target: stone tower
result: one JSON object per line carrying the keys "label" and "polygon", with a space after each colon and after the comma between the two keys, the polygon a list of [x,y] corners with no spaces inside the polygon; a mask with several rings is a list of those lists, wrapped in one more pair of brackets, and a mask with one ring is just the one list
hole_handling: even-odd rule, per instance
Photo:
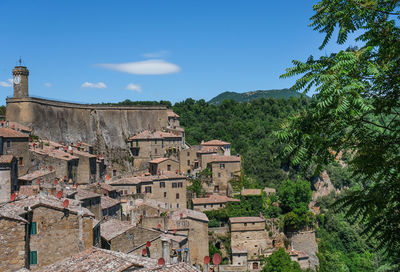
{"label": "stone tower", "polygon": [[16,66],[13,70],[12,72],[13,76],[13,80],[14,98],[19,98],[28,97],[28,82],[29,70],[24,66]]}

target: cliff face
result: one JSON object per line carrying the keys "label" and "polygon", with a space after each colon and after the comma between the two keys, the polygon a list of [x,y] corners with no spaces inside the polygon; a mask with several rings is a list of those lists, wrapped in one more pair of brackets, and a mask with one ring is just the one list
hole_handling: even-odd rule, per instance
{"label": "cliff face", "polygon": [[126,141],[129,137],[145,129],[160,129],[167,126],[167,113],[165,107],[157,106],[144,106],[122,107],[74,104],[29,97],[25,98],[11,98],[7,99],[6,116],[7,120],[14,121],[34,128],[34,134],[42,138],[54,141],[73,142],[82,141],[94,145],[95,152],[99,154],[105,154],[110,160],[109,165],[115,164],[130,169],[127,159],[129,152]]}

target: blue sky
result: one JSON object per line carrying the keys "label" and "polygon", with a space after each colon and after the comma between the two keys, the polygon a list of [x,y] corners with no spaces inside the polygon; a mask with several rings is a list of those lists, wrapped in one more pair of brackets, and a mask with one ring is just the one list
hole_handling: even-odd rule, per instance
{"label": "blue sky", "polygon": [[266,1],[215,1],[70,1],[15,1],[1,0],[0,5],[0,104],[5,104],[5,98],[12,94],[12,88],[7,85],[13,68],[21,55],[24,64],[30,69],[29,90],[31,95],[70,101],[89,103],[122,101],[126,99],[137,100],[166,100],[177,102],[189,98],[208,100],[224,91],[235,91],[239,92],[290,87],[295,79],[279,79],[279,75],[290,65],[292,59],[304,60],[310,55],[325,55],[340,48],[332,42],[323,51],[317,50],[324,36],[308,27],[314,1],[308,0]]}

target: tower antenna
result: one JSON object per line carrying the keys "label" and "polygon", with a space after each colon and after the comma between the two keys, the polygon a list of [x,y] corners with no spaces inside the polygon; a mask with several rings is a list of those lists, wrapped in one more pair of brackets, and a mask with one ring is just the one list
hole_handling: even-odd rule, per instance
{"label": "tower antenna", "polygon": [[19,66],[22,66],[22,58],[20,56],[19,61]]}

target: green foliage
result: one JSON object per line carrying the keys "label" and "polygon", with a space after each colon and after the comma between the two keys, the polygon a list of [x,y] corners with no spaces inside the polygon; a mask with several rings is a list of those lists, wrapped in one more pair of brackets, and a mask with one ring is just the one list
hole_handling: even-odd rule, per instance
{"label": "green foliage", "polygon": [[[285,144],[284,153],[291,162],[304,170],[312,163],[316,163],[316,173],[324,166],[333,161],[335,156],[334,152],[343,150],[351,153],[348,163],[355,184],[337,204],[346,212],[347,216],[361,219],[365,232],[377,240],[380,247],[384,247],[393,258],[393,263],[400,263],[400,217],[398,213],[400,206],[399,196],[400,192],[400,79],[400,27],[400,2],[396,0],[375,0],[365,1],[343,0],[321,0],[315,6],[311,26],[326,35],[321,47],[325,46],[338,28],[337,42],[342,45],[347,39],[348,34],[359,30],[358,40],[361,48],[351,48],[317,59],[311,57],[305,62],[293,61],[294,67],[288,69],[282,77],[301,76],[292,88],[306,93],[315,86],[314,102],[308,109],[288,119],[276,134],[281,143]],[[330,255],[333,260],[338,255]]]}
{"label": "green foliage", "polygon": [[[229,220],[229,216],[227,211],[224,207],[224,209],[212,210],[208,211],[204,211],[204,212],[207,216],[209,219],[209,227],[218,227],[222,225],[226,225],[227,224]],[[213,226],[210,226],[211,223],[210,222],[212,221]],[[218,225],[216,225],[216,222],[218,222]]]}
{"label": "green foliage", "polygon": [[291,97],[300,97],[301,95],[300,93],[293,91],[289,89],[283,89],[279,90],[261,90],[249,92],[242,93],[232,92],[224,92],[215,97],[211,99],[208,103],[213,105],[217,105],[221,104],[225,100],[233,100],[237,102],[248,102],[256,99],[267,98],[283,99],[287,99]]}
{"label": "green foliage", "polygon": [[279,128],[279,125],[289,114],[298,112],[306,107],[309,103],[310,99],[302,98],[291,98],[286,100],[282,99],[260,99],[245,103],[239,103],[231,100],[225,101],[219,106],[209,104],[202,100],[197,101],[190,99],[177,103],[172,107],[175,112],[181,116],[181,123],[185,128],[187,142],[192,145],[198,144],[203,140],[220,139],[230,142],[232,147],[231,154],[239,153],[242,157],[242,164],[246,178],[239,186],[250,187],[255,185],[259,188],[268,187],[278,188],[281,182],[289,177],[283,169],[282,171],[282,166],[285,162],[275,158],[282,152],[283,146],[275,142],[275,138],[271,133]]}
{"label": "green foliage", "polygon": [[195,197],[200,197],[205,193],[203,188],[202,186],[202,182],[198,179],[194,179],[190,185],[188,187],[187,185],[187,190],[190,192],[195,194],[197,196]]}
{"label": "green foliage", "polygon": [[251,216],[259,216],[259,215],[264,213],[266,201],[263,195],[256,196],[258,195],[252,195],[250,196],[241,196],[240,198],[241,202],[231,202],[227,203],[227,212],[230,217]]}
{"label": "green foliage", "polygon": [[211,240],[209,243],[209,255],[211,259],[210,263],[213,264],[212,257],[213,255],[217,253],[221,255],[222,258],[222,254],[221,250],[220,250],[217,248],[216,247],[212,242]]}
{"label": "green foliage", "polygon": [[288,212],[292,211],[297,208],[300,208],[308,204],[311,200],[312,193],[310,185],[310,182],[302,180],[298,180],[295,182],[288,180],[286,180],[282,185],[278,192],[279,198],[281,205],[281,207],[284,212]]}
{"label": "green foliage", "polygon": [[160,100],[159,102],[157,101],[132,101],[128,99],[124,100],[124,101],[116,103],[101,103],[101,105],[110,106],[165,106],[169,108],[172,106],[171,102],[169,101]]}
{"label": "green foliage", "polygon": [[297,262],[291,261],[289,254],[286,253],[283,248],[280,248],[265,259],[266,264],[265,265],[262,270],[262,272],[300,272],[302,271],[299,264]]}

